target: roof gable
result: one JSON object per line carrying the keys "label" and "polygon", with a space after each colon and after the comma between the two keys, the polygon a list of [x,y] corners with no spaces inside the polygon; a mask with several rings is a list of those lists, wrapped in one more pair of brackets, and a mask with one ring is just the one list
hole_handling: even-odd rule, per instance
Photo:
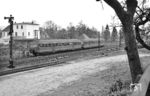
{"label": "roof gable", "polygon": [[9,25],[3,29],[2,32],[5,31],[10,31],[10,25]]}

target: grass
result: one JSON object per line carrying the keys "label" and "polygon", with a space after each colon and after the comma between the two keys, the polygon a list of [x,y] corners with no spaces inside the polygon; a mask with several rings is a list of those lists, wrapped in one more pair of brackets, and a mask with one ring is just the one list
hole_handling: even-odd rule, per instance
{"label": "grass", "polygon": [[[81,80],[75,82],[71,85],[67,86],[63,86],[54,91],[52,94],[48,94],[48,93],[40,95],[38,96],[131,96],[132,92],[130,90],[131,79],[130,70],[128,63],[129,62],[115,62],[117,63],[112,63],[110,67],[107,69],[92,75],[86,78],[84,78]],[[145,69],[147,65],[148,67],[148,62],[150,62],[150,56],[146,57],[142,57],[141,59],[141,62],[144,67],[143,68]],[[141,49],[140,48],[140,52],[148,53],[149,51]]]}

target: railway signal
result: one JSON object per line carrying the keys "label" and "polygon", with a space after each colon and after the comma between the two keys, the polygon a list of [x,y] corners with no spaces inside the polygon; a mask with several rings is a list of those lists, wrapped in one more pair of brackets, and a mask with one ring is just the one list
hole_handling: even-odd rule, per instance
{"label": "railway signal", "polygon": [[11,14],[10,17],[4,17],[4,19],[8,19],[8,23],[10,23],[10,31],[9,32],[10,38],[9,42],[10,54],[9,64],[11,64],[7,67],[10,68],[14,68],[15,66],[13,64],[13,53],[12,55],[13,49],[12,51],[13,47],[12,49],[13,41],[13,35],[12,37],[13,33],[13,20],[14,18]]}

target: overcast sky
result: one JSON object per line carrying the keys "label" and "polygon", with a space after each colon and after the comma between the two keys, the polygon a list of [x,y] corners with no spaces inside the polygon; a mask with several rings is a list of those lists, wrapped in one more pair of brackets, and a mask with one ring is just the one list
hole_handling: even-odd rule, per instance
{"label": "overcast sky", "polygon": [[9,23],[8,22],[7,20],[4,20],[4,16],[8,16],[11,14],[15,17],[14,21],[19,22],[30,22],[33,20],[35,20],[37,22],[42,26],[46,21],[51,20],[55,22],[57,24],[65,28],[68,24],[69,26],[69,22],[72,22],[73,25],[77,25],[81,20],[86,24],[91,27],[93,26],[99,30],[101,30],[101,26],[104,25],[109,24],[111,21],[111,16],[114,15],[114,11],[107,5],[103,2],[104,6],[104,10],[102,7],[100,3],[101,2],[96,2],[96,0],[3,0],[1,1],[0,10],[0,26],[5,26]]}

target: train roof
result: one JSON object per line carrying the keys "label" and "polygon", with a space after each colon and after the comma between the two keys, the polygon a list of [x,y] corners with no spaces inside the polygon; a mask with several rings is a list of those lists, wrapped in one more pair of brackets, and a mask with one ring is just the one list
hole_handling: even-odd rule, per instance
{"label": "train roof", "polygon": [[83,42],[88,41],[98,41],[98,38],[94,38],[92,39],[84,39],[82,40]]}
{"label": "train roof", "polygon": [[42,39],[44,40],[38,40],[39,43],[60,43],[73,42],[82,42],[80,40],[76,39],[52,39],[46,40]]}

